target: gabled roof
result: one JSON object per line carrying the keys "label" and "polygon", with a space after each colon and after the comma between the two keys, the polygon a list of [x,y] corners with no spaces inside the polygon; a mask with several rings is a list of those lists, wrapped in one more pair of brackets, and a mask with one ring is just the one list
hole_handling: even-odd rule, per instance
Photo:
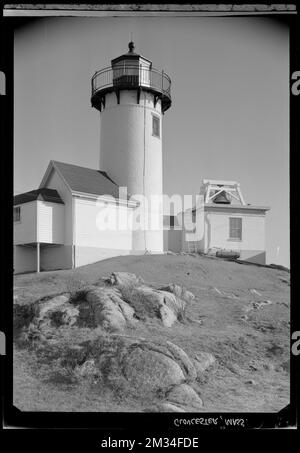
{"label": "gabled roof", "polygon": [[45,185],[52,168],[55,168],[71,191],[95,195],[97,196],[104,195],[110,195],[117,199],[119,198],[119,186],[108,176],[106,172],[57,161],[50,161],[48,168],[42,181],[41,186]]}
{"label": "gabled roof", "polygon": [[57,191],[57,190],[45,188],[40,188],[35,190],[34,190],[14,196],[14,205],[18,205],[26,203],[37,200],[41,200],[54,203],[63,204],[65,204],[64,203]]}

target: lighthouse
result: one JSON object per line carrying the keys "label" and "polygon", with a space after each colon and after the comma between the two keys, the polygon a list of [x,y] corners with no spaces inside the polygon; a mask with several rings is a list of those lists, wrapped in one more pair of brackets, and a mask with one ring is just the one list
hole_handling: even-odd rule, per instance
{"label": "lighthouse", "polygon": [[171,107],[171,81],[169,76],[162,70],[155,69],[150,60],[135,52],[135,44],[131,41],[128,46],[128,52],[112,60],[110,66],[96,72],[92,78],[92,88],[91,103],[100,113],[100,155],[99,170],[107,172],[115,183],[122,187],[126,187],[129,195],[141,202],[139,216],[144,216],[139,228],[133,230],[132,252],[144,252],[163,253],[163,247],[162,167],[162,123],[163,115]]}
{"label": "lighthouse", "polygon": [[167,217],[168,231],[164,231],[162,176],[162,121],[165,113],[171,106],[171,80],[165,72],[154,68],[151,61],[135,52],[134,43],[130,41],[128,52],[112,60],[110,66],[95,72],[91,80],[91,103],[100,113],[100,160],[97,168],[82,167],[72,163],[50,160],[39,187],[14,197],[14,272],[19,273],[45,270],[70,269],[123,255],[150,253],[179,252],[200,252],[225,257],[239,256],[242,260],[265,265],[265,218],[269,207],[246,204],[241,194],[239,183],[233,181],[213,180],[203,180],[200,193],[205,199],[194,207]]}

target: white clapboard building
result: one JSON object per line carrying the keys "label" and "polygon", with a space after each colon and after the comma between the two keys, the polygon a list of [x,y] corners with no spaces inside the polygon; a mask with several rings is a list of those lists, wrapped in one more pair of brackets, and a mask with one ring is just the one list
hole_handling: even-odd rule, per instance
{"label": "white clapboard building", "polygon": [[261,206],[246,204],[241,191],[240,184],[234,181],[208,180],[204,179],[200,191],[198,202],[194,208],[180,213],[177,217],[177,224],[182,232],[180,250],[198,252],[225,257],[233,257],[259,264],[266,264],[266,213],[270,208],[266,206]]}
{"label": "white clapboard building", "polygon": [[90,263],[113,256],[132,253],[133,245],[132,231],[124,229],[120,232],[115,228],[99,231],[97,223],[97,217],[103,208],[113,219],[121,210],[128,212],[129,220],[132,211],[138,205],[127,199],[123,200],[118,198],[119,194],[118,186],[111,180],[105,172],[100,171],[55,161],[51,161],[44,176],[39,189],[15,196],[14,203],[14,262],[15,272],[23,272],[37,270],[68,269]]}

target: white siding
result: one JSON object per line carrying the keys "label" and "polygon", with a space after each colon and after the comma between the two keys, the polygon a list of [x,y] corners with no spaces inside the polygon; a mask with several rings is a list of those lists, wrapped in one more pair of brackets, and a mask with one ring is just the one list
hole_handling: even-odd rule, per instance
{"label": "white siding", "polygon": [[39,242],[64,244],[64,205],[36,200],[21,205],[21,217],[20,222],[14,222],[14,244],[26,244]]}
{"label": "white siding", "polygon": [[[132,231],[130,227],[132,219],[132,209],[124,206],[117,206],[112,204],[104,205],[104,203],[96,204],[96,200],[91,200],[76,198],[74,200],[74,213],[75,231],[74,235],[75,241],[75,265],[76,267],[109,258],[115,256],[131,254],[132,245]],[[112,218],[117,218],[120,213],[124,215],[128,214],[128,222],[129,228],[122,231],[115,229],[99,230],[97,226],[97,218],[101,210],[105,206],[106,214]]]}
{"label": "white siding", "polygon": [[47,183],[45,187],[57,190],[61,198],[65,202],[64,209],[64,245],[73,245],[73,231],[72,208],[72,196],[71,192],[59,175],[54,168],[48,179]]}
{"label": "white siding", "polygon": [[[263,215],[234,213],[214,213],[206,213],[205,218],[206,249],[216,247],[231,250],[265,250],[265,216]],[[242,240],[229,240],[229,217],[237,217],[242,218]]]}
{"label": "white siding", "polygon": [[42,201],[38,201],[38,242],[45,243],[64,244],[64,205],[60,204]]}
{"label": "white siding", "polygon": [[[95,200],[91,200],[76,198],[74,200],[74,216],[75,230],[74,237],[76,246],[123,250],[132,250],[132,232],[130,228],[122,230],[115,228],[100,231],[97,226],[97,219],[102,207],[106,206],[102,203],[97,205]],[[128,214],[128,224],[131,225],[131,218],[132,212],[130,208],[122,207],[110,204],[105,207],[107,215],[112,216],[118,216],[119,213]]]}
{"label": "white siding", "polygon": [[75,259],[76,267],[85,265],[97,262],[106,259],[118,256],[131,254],[129,250],[111,248],[95,247],[89,247],[75,246]]}
{"label": "white siding", "polygon": [[[204,213],[203,221],[199,222],[199,226],[193,232],[189,232],[183,229],[182,234],[182,251],[194,251],[207,252],[211,249],[235,250],[240,252],[240,258],[245,260],[264,264],[266,257],[265,250],[266,246],[265,241],[265,222],[266,218],[265,214],[258,210],[245,212],[244,210],[220,211],[218,212],[209,210]],[[242,218],[242,240],[233,240],[229,238],[229,217]],[[186,228],[189,228],[191,225],[187,221]],[[204,220],[204,229],[202,224]]]}
{"label": "white siding", "polygon": [[189,209],[177,216],[180,218],[181,216],[182,234],[181,238],[182,242],[182,246],[181,244],[182,251],[188,252],[192,251],[203,252],[205,248],[205,226],[204,224],[205,214],[203,210],[197,210],[197,216],[194,218],[192,214],[191,209]]}
{"label": "white siding", "polygon": [[37,201],[33,201],[31,202],[25,203],[21,205],[21,218],[20,222],[14,222],[14,244],[26,244],[33,243],[37,241]]}

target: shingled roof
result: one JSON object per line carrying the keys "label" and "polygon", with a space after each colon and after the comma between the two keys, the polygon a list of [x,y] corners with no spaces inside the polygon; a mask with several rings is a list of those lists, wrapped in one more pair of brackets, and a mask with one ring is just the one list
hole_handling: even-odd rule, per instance
{"label": "shingled roof", "polygon": [[119,198],[119,186],[108,176],[106,172],[61,162],[57,161],[51,161],[63,178],[71,190],[71,191],[97,195],[110,195],[115,198]]}
{"label": "shingled roof", "polygon": [[57,191],[57,190],[46,188],[40,188],[35,190],[34,190],[14,196],[14,205],[18,205],[26,203],[37,200],[41,200],[54,203],[63,204],[65,204],[64,203]]}

